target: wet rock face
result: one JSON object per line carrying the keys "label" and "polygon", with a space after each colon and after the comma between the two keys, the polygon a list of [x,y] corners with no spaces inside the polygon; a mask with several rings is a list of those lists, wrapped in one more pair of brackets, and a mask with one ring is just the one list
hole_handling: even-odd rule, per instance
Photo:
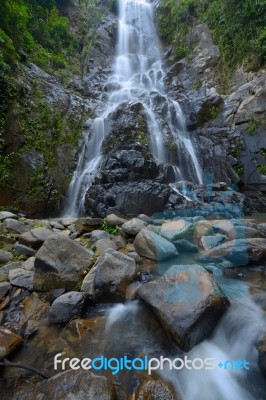
{"label": "wet rock face", "polygon": [[103,144],[103,152],[108,154],[133,144],[138,143],[140,144],[142,149],[148,149],[148,125],[146,119],[145,109],[141,103],[132,101],[131,103],[125,102],[120,104],[113,112],[108,115],[105,129],[107,134]]}
{"label": "wet rock face", "polygon": [[[9,149],[16,153],[16,161],[14,167],[14,181],[12,185],[12,190],[6,189],[8,201],[34,217],[57,211],[61,200],[67,188],[67,182],[66,178],[74,167],[74,160],[78,145],[78,138],[84,123],[84,116],[92,113],[94,106],[90,99],[86,99],[66,88],[53,76],[45,72],[34,64],[27,63],[20,66],[21,74],[17,82],[17,87],[23,103],[18,108],[18,114],[12,109],[8,115],[6,133]],[[21,121],[25,121],[29,116],[25,110],[24,102],[30,104],[32,123],[40,120],[42,111],[46,106],[47,112],[47,126],[38,126],[38,130],[42,129],[47,137],[46,143],[52,140],[53,120],[57,117],[64,126],[61,132],[62,140],[55,143],[52,151],[55,156],[56,162],[48,162],[48,155],[47,144],[38,147],[35,143],[25,144],[26,136],[29,132],[20,127]],[[36,182],[42,181],[41,186],[46,188],[44,193]],[[74,130],[76,135],[76,144],[74,137],[70,138]],[[5,203],[4,199],[0,194],[0,201]],[[38,87],[38,95],[35,94]],[[35,192],[31,196],[31,190]]]}
{"label": "wet rock face", "polygon": [[[135,216],[143,212],[148,215],[151,215],[155,212],[164,210],[168,199],[171,193],[171,188],[167,185],[157,183],[150,180],[145,180],[147,181],[122,183],[122,182],[112,184],[94,185],[87,191],[85,205],[86,211],[92,215],[104,217],[108,213],[118,213],[129,216]],[[177,195],[177,199],[182,197]]]}
{"label": "wet rock face", "polygon": [[213,277],[203,268],[197,265],[173,266],[161,277],[157,280],[143,285],[138,292],[139,297],[153,310],[164,328],[179,347],[186,352],[192,349],[193,346],[210,336],[217,323],[229,306],[229,301],[221,290]]}
{"label": "wet rock face", "polygon": [[221,83],[225,82],[226,78],[220,76],[220,72],[217,68],[219,60],[219,49],[214,45],[209,28],[205,23],[196,27],[191,39],[195,47],[191,61],[186,59],[175,62],[170,48],[165,51],[165,59],[168,70],[165,81],[166,86],[172,96],[178,100],[187,118],[187,124],[204,172],[213,172],[215,181],[224,181],[230,184],[241,180],[244,184],[253,185],[259,190],[266,190],[266,178],[258,167],[265,164],[264,150],[266,145],[266,139],[264,133],[266,114],[265,105],[266,81],[265,71],[260,71],[256,73],[246,73],[239,68],[235,73],[225,95]]}
{"label": "wet rock face", "polygon": [[156,211],[162,211],[167,203],[172,190],[168,187],[168,183],[175,181],[173,168],[168,165],[158,163],[153,157],[149,149],[149,137],[147,121],[144,108],[142,104],[137,102],[130,103],[123,103],[116,108],[108,117],[106,123],[106,137],[103,143],[103,150],[104,158],[99,173],[94,182],[87,192],[85,203],[85,209],[87,214],[95,216],[102,216],[113,213],[118,212],[125,215],[135,216],[141,213],[150,215]]}
{"label": "wet rock face", "polygon": [[106,82],[108,77],[111,73],[112,63],[115,52],[117,37],[117,20],[116,16],[110,14],[105,19],[97,30],[95,36],[95,45],[91,48],[87,70],[82,82],[76,81],[76,84],[81,87],[84,95],[93,98],[99,99],[99,95],[112,89]]}

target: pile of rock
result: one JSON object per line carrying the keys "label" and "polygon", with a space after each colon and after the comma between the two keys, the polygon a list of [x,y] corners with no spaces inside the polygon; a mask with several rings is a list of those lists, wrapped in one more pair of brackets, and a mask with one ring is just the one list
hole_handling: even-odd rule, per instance
{"label": "pile of rock", "polygon": [[[63,218],[56,220],[46,220],[34,221],[1,211],[0,260],[0,334],[4,344],[1,348],[0,358],[6,357],[37,329],[44,318],[51,324],[63,324],[81,315],[94,303],[117,303],[132,298],[138,298],[155,314],[169,338],[182,350],[188,351],[196,344],[210,335],[221,317],[229,305],[229,301],[219,286],[212,272],[212,268],[223,266],[231,267],[257,263],[265,263],[266,259],[266,243],[265,224],[257,224],[236,220],[207,220],[202,217],[177,217],[167,220],[163,218],[154,220],[144,214],[128,220],[114,214],[108,215],[104,221],[98,218]],[[179,260],[185,253],[195,260],[184,266]],[[161,271],[160,265],[166,265],[165,271]]]}

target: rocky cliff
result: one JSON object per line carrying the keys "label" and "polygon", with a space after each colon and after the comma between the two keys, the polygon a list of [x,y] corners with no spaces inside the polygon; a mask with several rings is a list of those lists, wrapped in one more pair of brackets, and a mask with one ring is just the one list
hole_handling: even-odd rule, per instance
{"label": "rocky cliff", "polygon": [[188,128],[198,148],[204,171],[213,172],[216,181],[236,182],[252,186],[260,190],[265,190],[266,186],[265,163],[265,154],[266,138],[265,134],[266,114],[266,88],[265,83],[266,73],[264,69],[256,72],[245,72],[241,67],[235,71],[227,93],[223,94],[221,87],[221,77],[218,73],[217,68],[220,58],[219,46],[214,45],[210,31],[207,24],[203,24],[196,27],[192,35],[194,50],[191,59],[185,58],[177,62],[174,61],[173,48],[166,49],[164,56],[168,70],[167,85],[172,94],[182,105],[186,112]]}

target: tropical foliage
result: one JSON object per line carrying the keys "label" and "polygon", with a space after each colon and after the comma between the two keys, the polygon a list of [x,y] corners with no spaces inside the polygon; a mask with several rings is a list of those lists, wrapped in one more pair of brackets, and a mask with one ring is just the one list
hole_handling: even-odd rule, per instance
{"label": "tropical foliage", "polygon": [[223,58],[231,70],[238,64],[242,63],[246,69],[254,70],[265,64],[266,58],[266,0],[162,0],[159,5],[158,12],[159,27],[163,38],[170,43],[174,44],[178,58],[188,55],[191,50],[190,34],[192,30],[198,23],[207,22],[212,31],[215,42],[220,46]]}

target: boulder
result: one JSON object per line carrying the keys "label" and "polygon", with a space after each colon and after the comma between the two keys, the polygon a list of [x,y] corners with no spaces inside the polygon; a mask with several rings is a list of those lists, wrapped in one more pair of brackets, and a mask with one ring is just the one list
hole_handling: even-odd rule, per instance
{"label": "boulder", "polygon": [[38,250],[43,244],[47,238],[53,234],[53,231],[47,228],[35,228],[31,230],[20,235],[19,240],[20,243],[24,245]]}
{"label": "boulder", "polygon": [[6,211],[2,211],[1,213],[0,211],[0,222],[4,221],[6,219],[18,219],[19,217],[13,213],[11,212]]}
{"label": "boulder", "polygon": [[[148,179],[137,182],[121,182],[102,184],[93,184],[87,191],[85,199],[85,206],[86,212],[97,217],[97,216],[104,217],[108,214],[117,213],[133,217],[137,216],[142,212],[148,215],[151,215],[156,212],[164,211],[168,200],[171,193],[171,189],[168,184],[161,184]],[[180,200],[183,198],[180,196]]]}
{"label": "boulder", "polygon": [[91,232],[91,234],[90,239],[92,243],[94,243],[99,240],[102,239],[110,239],[110,235],[109,233],[102,230],[95,230]]}
{"label": "boulder", "polygon": [[96,228],[100,228],[102,223],[102,219],[98,218],[94,218],[89,217],[85,218],[80,218],[76,220],[75,225],[75,229],[77,233],[81,234],[94,231]]}
{"label": "boulder", "polygon": [[153,220],[153,219],[145,214],[139,214],[138,217],[138,219],[145,221],[147,224],[152,224]]}
{"label": "boulder", "polygon": [[52,221],[50,223],[53,229],[62,230],[66,229],[65,228],[65,226],[58,222]]}
{"label": "boulder", "polygon": [[69,370],[58,374],[47,380],[42,381],[19,390],[11,397],[11,400],[58,400],[56,399],[65,400],[116,400],[115,390],[111,381],[104,377],[95,375],[87,370],[79,369],[81,370]]}
{"label": "boulder", "polygon": [[71,226],[69,225],[75,224],[78,219],[79,218],[73,218],[69,217],[71,218],[64,218],[58,221],[60,224],[66,227]]}
{"label": "boulder", "polygon": [[114,214],[109,214],[108,216],[107,214],[106,220],[109,226],[110,225],[112,227],[120,226],[127,222],[125,219],[118,216]]}
{"label": "boulder", "polygon": [[97,265],[93,267],[92,268],[85,277],[82,284],[81,289],[81,291],[87,293],[91,299],[93,297],[94,287],[94,281],[97,269]]}
{"label": "boulder", "polygon": [[123,236],[119,235],[115,235],[112,237],[112,241],[116,244],[117,248],[117,249],[121,249],[125,247],[127,243],[127,241]]}
{"label": "boulder", "polygon": [[7,282],[0,282],[0,301],[5,297],[8,292],[10,288],[10,284]]}
{"label": "boulder", "polygon": [[77,284],[81,279],[83,272],[89,268],[90,268],[93,262],[93,253],[72,240],[60,234],[52,234],[45,242],[41,248],[37,251],[34,267],[34,278],[33,282],[34,286],[34,290],[45,291],[60,288],[65,288],[68,290],[74,289]]}
{"label": "boulder", "polygon": [[73,291],[64,294],[57,298],[53,303],[50,308],[48,317],[49,323],[53,324],[60,323],[66,323],[71,319],[81,314],[84,308],[86,301],[87,297],[88,297],[86,293],[82,293]]}
{"label": "boulder", "polygon": [[17,268],[9,271],[9,280],[11,285],[24,288],[30,291],[34,290],[33,289],[33,276],[34,272],[33,271],[29,271],[22,268]]}
{"label": "boulder", "polygon": [[117,250],[117,247],[115,242],[109,239],[100,239],[95,243],[95,247],[100,254],[106,253],[105,252],[106,250],[111,249]]}
{"label": "boulder", "polygon": [[215,220],[211,222],[213,227],[214,232],[218,232],[227,236],[228,240],[240,239],[249,238],[259,237],[259,234],[258,230],[248,226],[241,221],[237,220]]}
{"label": "boulder", "polygon": [[142,258],[134,251],[129,251],[127,254],[127,256],[132,258],[137,262],[141,262],[142,260]]}
{"label": "boulder", "polygon": [[162,276],[158,279],[145,284],[139,289],[138,294],[139,298],[147,304],[153,311],[161,323],[165,330],[172,338],[179,348],[185,351],[190,351],[197,344],[206,338],[210,336],[217,323],[229,306],[229,302],[227,298],[223,293],[212,275],[199,265],[186,265],[182,266],[173,266]]}
{"label": "boulder", "polygon": [[239,266],[243,265],[260,263],[266,261],[266,239],[260,238],[252,238],[248,239],[238,239],[230,241],[206,251],[201,252],[201,255],[199,259],[203,262],[221,262],[225,260],[229,261],[235,266]]}
{"label": "boulder", "polygon": [[177,240],[173,243],[179,252],[186,253],[193,253],[198,252],[198,248],[197,247],[193,242],[185,240],[186,239],[179,239],[181,240]]}
{"label": "boulder", "polygon": [[193,238],[195,245],[199,248],[201,248],[202,244],[202,238],[205,236],[210,236],[214,235],[214,231],[211,222],[206,220],[201,220],[196,223],[194,230],[194,238]]}
{"label": "boulder", "polygon": [[35,255],[36,254],[36,250],[30,247],[24,245],[18,242],[17,241],[14,245],[14,248],[19,255],[24,255],[30,257]]}
{"label": "boulder", "polygon": [[178,219],[180,220],[176,220],[168,221],[162,224],[160,231],[160,235],[171,242],[182,239],[188,239],[192,236],[193,228],[193,224],[192,224],[187,221],[183,219]]}
{"label": "boulder", "polygon": [[93,300],[96,302],[118,302],[125,299],[128,285],[133,281],[137,274],[135,261],[131,258],[122,253],[112,250],[107,250],[104,254],[100,256],[96,264],[97,268],[94,283],[94,289]]}
{"label": "boulder", "polygon": [[2,264],[10,262],[13,258],[13,254],[11,252],[5,251],[0,249],[0,264]]}
{"label": "boulder", "polygon": [[26,270],[30,271],[34,271],[35,257],[31,257],[29,258],[25,261],[23,263],[21,267]]}
{"label": "boulder", "polygon": [[31,230],[31,226],[24,223],[20,221],[15,220],[17,219],[7,218],[9,219],[5,219],[3,223],[3,227],[5,232],[9,232],[17,234],[21,234],[30,230]]}
{"label": "boulder", "polygon": [[216,234],[215,235],[209,236],[203,236],[201,239],[201,246],[204,250],[208,250],[213,248],[221,244],[226,240],[226,235]]}
{"label": "boulder", "polygon": [[142,229],[135,238],[134,245],[136,252],[141,256],[154,260],[163,260],[171,258],[178,255],[178,253],[174,245],[170,242],[164,238],[157,234],[151,231],[146,229]]}
{"label": "boulder", "polygon": [[18,335],[7,329],[3,327],[0,327],[0,360],[4,358],[17,348],[22,344],[22,340],[21,336]]}
{"label": "boulder", "polygon": [[121,227],[127,234],[135,236],[139,233],[141,229],[146,228],[144,227],[148,224],[146,222],[138,218],[133,218],[122,225]]}
{"label": "boulder", "polygon": [[13,269],[22,268],[23,262],[21,261],[17,261],[19,262],[13,262],[9,263],[6,265],[0,268],[0,282],[3,282],[8,280],[9,271],[11,271]]}

